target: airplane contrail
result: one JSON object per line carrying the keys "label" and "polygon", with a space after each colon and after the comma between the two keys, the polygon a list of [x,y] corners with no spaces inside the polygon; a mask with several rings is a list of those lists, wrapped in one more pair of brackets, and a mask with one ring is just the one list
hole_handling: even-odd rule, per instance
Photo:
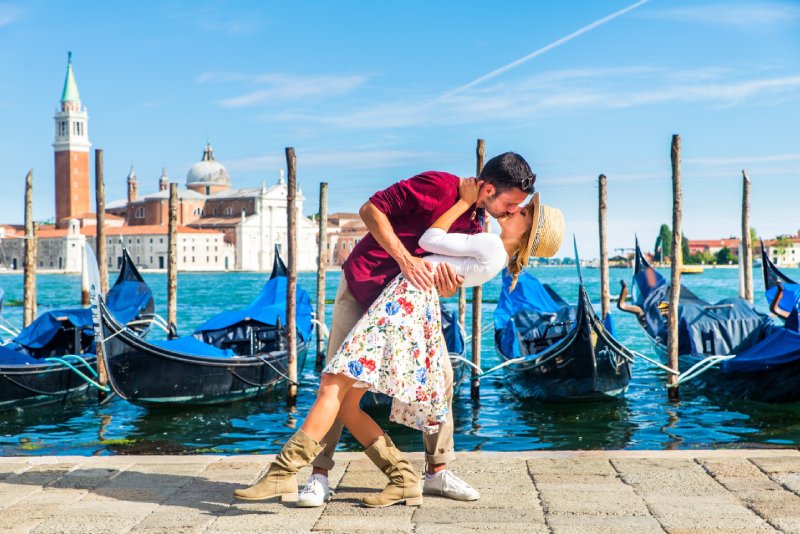
{"label": "airplane contrail", "polygon": [[605,17],[596,21],[525,56],[457,88],[452,90],[436,99],[436,101],[443,101],[463,91],[508,71],[583,34],[647,3],[650,0],[640,0],[634,4]]}

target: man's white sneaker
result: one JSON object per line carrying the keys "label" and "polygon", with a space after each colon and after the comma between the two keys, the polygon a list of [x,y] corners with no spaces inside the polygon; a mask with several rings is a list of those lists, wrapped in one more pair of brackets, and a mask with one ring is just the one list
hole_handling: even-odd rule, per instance
{"label": "man's white sneaker", "polygon": [[423,493],[431,495],[440,495],[454,500],[467,501],[471,501],[478,500],[480,496],[479,492],[473,488],[467,483],[448,470],[444,469],[432,475],[426,473],[423,477]]}
{"label": "man's white sneaker", "polygon": [[319,474],[312,474],[305,487],[298,493],[297,507],[317,507],[321,506],[326,502],[330,500],[331,494],[327,477]]}

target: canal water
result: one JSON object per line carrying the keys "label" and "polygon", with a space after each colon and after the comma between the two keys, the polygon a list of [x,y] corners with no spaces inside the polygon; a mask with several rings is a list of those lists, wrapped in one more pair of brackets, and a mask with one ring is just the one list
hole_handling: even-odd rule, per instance
{"label": "canal water", "polygon": [[[665,373],[642,359],[635,364],[629,390],[624,398],[614,401],[562,404],[545,404],[520,400],[504,385],[502,371],[482,380],[479,403],[470,400],[468,380],[463,384],[454,404],[457,449],[494,451],[604,449],[679,449],[732,447],[796,447],[800,441],[800,403],[771,405],[709,395],[690,386],[682,387],[680,403],[668,403],[665,387]],[[312,353],[300,373],[301,381],[296,412],[286,410],[282,388],[262,399],[214,407],[190,407],[174,409],[151,409],[134,406],[116,397],[102,406],[92,398],[59,405],[0,413],[0,455],[76,455],[205,453],[218,454],[275,453],[297,428],[314,399],[318,378]],[[179,277],[178,331],[186,333],[219,311],[245,306],[257,294],[269,275],[254,273],[182,273]],[[708,269],[701,275],[684,276],[683,282],[705,300],[713,301],[737,295],[739,272],[735,269]],[[39,310],[76,305],[80,296],[79,276],[38,275]],[[553,287],[565,300],[575,302],[577,295],[577,277],[575,267],[532,268],[530,272]],[[613,309],[618,339],[629,347],[653,357],[653,353],[633,317]],[[2,317],[20,326],[22,307],[7,304],[22,300],[22,276],[3,275],[0,284],[7,298]],[[420,434],[412,430],[386,423],[387,414],[379,413],[378,418],[403,450],[421,450]],[[166,274],[143,275],[154,291],[158,313],[166,316]],[[483,323],[490,324],[500,286],[498,277],[484,287]],[[482,364],[485,369],[499,363],[491,329],[483,335]],[[599,294],[599,270],[583,269],[588,291],[595,299]],[[630,269],[611,269],[612,293],[618,291],[620,279],[630,280]],[[299,284],[314,297],[316,280],[315,273],[300,273]],[[326,299],[333,300],[340,272],[327,273]],[[766,310],[759,269],[755,269],[757,307]],[[346,434],[340,445],[342,450],[361,450],[357,443]],[[800,270],[788,270],[787,274],[800,280]],[[332,307],[327,305],[329,322]]]}

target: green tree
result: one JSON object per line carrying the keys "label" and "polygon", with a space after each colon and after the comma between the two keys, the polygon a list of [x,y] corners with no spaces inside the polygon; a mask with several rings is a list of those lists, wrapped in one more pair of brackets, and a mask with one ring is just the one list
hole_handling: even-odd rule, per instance
{"label": "green tree", "polygon": [[655,244],[654,257],[655,261],[662,262],[666,260],[671,253],[672,233],[670,227],[666,224],[662,224],[659,230],[659,234]]}
{"label": "green tree", "polygon": [[685,234],[682,234],[681,239],[681,246],[682,256],[683,258],[687,258],[690,256],[689,241]]}
{"label": "green tree", "polygon": [[716,259],[717,259],[717,264],[722,265],[727,265],[732,262],[733,256],[731,251],[728,247],[724,247],[718,251]]}

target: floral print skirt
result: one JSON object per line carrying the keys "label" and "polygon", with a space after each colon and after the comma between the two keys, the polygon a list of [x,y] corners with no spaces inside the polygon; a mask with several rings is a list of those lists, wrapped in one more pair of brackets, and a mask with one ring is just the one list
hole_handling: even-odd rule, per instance
{"label": "floral print skirt", "polygon": [[417,290],[401,273],[389,284],[352,329],[337,352],[324,369],[323,373],[344,374],[359,381],[356,385],[393,397],[390,420],[430,433],[438,432],[438,425],[444,422],[448,411],[445,386],[444,359],[449,356],[442,332],[439,298],[436,289]]}

